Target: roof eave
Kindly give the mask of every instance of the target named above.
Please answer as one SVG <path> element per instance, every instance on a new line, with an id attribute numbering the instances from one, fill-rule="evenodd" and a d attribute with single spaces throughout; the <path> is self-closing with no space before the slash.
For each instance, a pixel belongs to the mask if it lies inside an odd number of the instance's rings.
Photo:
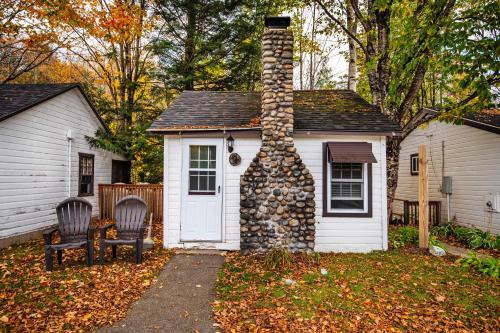
<path id="1" fill-rule="evenodd" d="M 402 136 L 402 131 L 398 130 L 390 131 L 378 131 L 370 130 L 372 131 L 367 131 L 355 130 L 357 131 L 349 130 L 333 130 L 329 131 L 321 130 L 295 130 L 294 133 L 299 134 L 315 134 L 319 135 L 323 134 L 328 135 L 328 134 L 343 135 L 369 135 L 380 136 L 397 137 Z"/>
<path id="2" fill-rule="evenodd" d="M 229 127 L 227 128 L 192 128 L 188 129 L 184 128 L 170 128 L 148 129 L 147 132 L 152 135 L 169 135 L 187 133 L 202 133 L 206 132 L 215 133 L 220 132 L 222 133 L 230 131 L 257 131 L 261 129 L 260 127 Z"/>
<path id="3" fill-rule="evenodd" d="M 147 130 L 150 134 L 155 135 L 170 135 L 186 133 L 202 133 L 207 132 L 214 133 L 219 132 L 242 131 L 254 131 L 261 130 L 261 127 L 244 127 L 235 127 L 231 128 L 230 127 L 226 128 L 194 128 L 190 129 L 174 128 L 169 128 L 149 129 Z M 297 134 L 314 134 L 319 135 L 323 134 L 352 135 L 371 135 L 382 136 L 397 137 L 402 135 L 402 132 L 400 130 L 396 131 L 359 131 L 333 130 L 329 131 L 319 130 L 295 130 L 294 133 Z"/>

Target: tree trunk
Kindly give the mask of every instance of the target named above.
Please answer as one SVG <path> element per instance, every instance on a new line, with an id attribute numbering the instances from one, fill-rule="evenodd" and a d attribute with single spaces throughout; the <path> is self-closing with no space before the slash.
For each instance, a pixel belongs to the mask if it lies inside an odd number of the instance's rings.
<path id="1" fill-rule="evenodd" d="M 196 36 L 196 32 L 197 8 L 196 9 L 197 3 L 196 1 L 187 1 L 187 7 L 186 5 L 187 15 L 187 19 L 186 34 L 184 54 L 184 90 L 194 90 L 194 59 L 196 48 L 195 40 Z"/>
<path id="2" fill-rule="evenodd" d="M 387 204 L 388 220 L 390 223 L 392 216 L 393 208 L 393 204 L 395 197 L 398 181 L 399 159 L 401 139 L 400 137 L 388 137 L 387 142 L 386 162 L 387 164 Z"/>
<path id="3" fill-rule="evenodd" d="M 357 57 L 357 53 L 355 41 L 352 38 L 348 37 L 349 51 L 348 77 L 348 89 L 357 92 L 357 62 L 356 64 Z M 350 0 L 346 0 L 347 22 L 347 27 L 352 34 L 356 36 L 357 34 L 357 22 L 355 18 L 353 9 L 351 5 Z M 357 0 L 354 0 L 356 5 L 357 5 Z"/>
<path id="4" fill-rule="evenodd" d="M 314 53 L 312 49 L 310 52 L 310 62 L 309 67 L 310 65 L 309 76 L 309 89 L 313 91 L 315 83 L 314 74 Z M 313 6 L 312 21 L 311 39 L 311 43 L 314 44 L 315 40 L 316 28 L 315 23 L 316 25 L 316 5 L 314 2 Z"/>
<path id="5" fill-rule="evenodd" d="M 303 82 L 303 63 L 304 61 L 303 52 L 303 10 L 304 9 L 299 9 L 300 16 L 300 35 L 298 36 L 299 40 L 299 82 L 300 90 L 303 90 L 304 85 Z"/>
<path id="6" fill-rule="evenodd" d="M 389 86 L 391 79 L 391 72 L 389 63 L 390 59 L 390 7 L 383 10 L 376 9 L 374 12 L 377 26 L 377 54 L 378 58 L 377 67 L 381 110 L 385 113 L 388 113 L 386 102 L 389 92 Z"/>

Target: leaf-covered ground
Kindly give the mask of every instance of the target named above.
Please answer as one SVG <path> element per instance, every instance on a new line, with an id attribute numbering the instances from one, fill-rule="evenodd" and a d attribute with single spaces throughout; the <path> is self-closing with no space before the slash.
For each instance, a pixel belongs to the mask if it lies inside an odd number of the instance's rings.
<path id="1" fill-rule="evenodd" d="M 366 254 L 327 254 L 315 259 L 306 256 L 296 257 L 290 267 L 279 272 L 266 270 L 262 256 L 241 256 L 235 253 L 228 255 L 217 282 L 217 299 L 213 305 L 217 323 L 227 332 L 333 332 L 338 331 L 363 332 L 367 331 L 398 332 L 498 332 L 500 325 L 500 284 L 498 280 L 483 275 L 475 271 L 463 270 L 451 260 L 432 257 L 413 248 Z M 285 284 L 284 279 L 297 281 L 292 285 Z M 328 275 L 321 275 L 321 268 L 327 269 Z"/>
<path id="2" fill-rule="evenodd" d="M 134 265 L 133 260 L 133 251 L 129 247 L 118 247 L 118 258 L 111 262 L 110 248 L 107 254 L 107 263 L 103 266 L 95 265 L 90 268 L 85 265 L 83 249 L 69 250 L 64 251 L 62 268 L 58 268 L 55 256 L 54 272 L 45 272 L 43 242 L 40 240 L 0 250 L 0 332 L 56 332 L 69 331 L 73 332 L 88 331 L 98 327 L 108 325 L 124 317 L 133 302 L 139 298 L 171 256 L 173 252 L 162 249 L 162 224 L 155 224 L 153 228 L 154 250 L 144 252 L 142 265 Z M 98 255 L 96 241 L 96 260 Z"/>

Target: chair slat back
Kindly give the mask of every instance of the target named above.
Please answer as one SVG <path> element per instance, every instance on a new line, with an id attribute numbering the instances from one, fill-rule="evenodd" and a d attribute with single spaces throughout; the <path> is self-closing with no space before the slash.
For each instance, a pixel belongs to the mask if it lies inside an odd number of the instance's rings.
<path id="1" fill-rule="evenodd" d="M 56 208 L 61 239 L 61 243 L 68 243 L 82 241 L 87 239 L 87 234 L 92 215 L 92 205 L 87 201 L 81 198 L 75 197 L 70 197 L 59 204 Z"/>
<path id="2" fill-rule="evenodd" d="M 143 199 L 137 196 L 130 195 L 117 202 L 115 209 L 115 218 L 118 238 L 123 239 L 132 239 L 144 236 L 140 234 L 140 228 L 144 226 L 144 220 L 147 213 L 147 204 Z"/>

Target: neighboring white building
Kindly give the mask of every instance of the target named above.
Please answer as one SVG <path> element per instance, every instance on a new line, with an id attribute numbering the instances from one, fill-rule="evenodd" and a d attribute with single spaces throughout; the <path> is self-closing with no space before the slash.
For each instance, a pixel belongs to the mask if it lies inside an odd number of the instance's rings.
<path id="1" fill-rule="evenodd" d="M 405 138 L 401 145 L 398 187 L 396 193 L 394 213 L 403 214 L 403 200 L 418 201 L 418 171 L 414 167 L 419 164 L 414 162 L 413 173 L 411 167 L 411 160 L 418 161 L 418 145 L 427 145 L 429 191 L 429 201 L 441 201 L 441 220 L 447 222 L 448 208 L 446 195 L 441 192 L 442 180 L 443 176 L 448 176 L 452 178 L 452 191 L 449 208 L 450 219 L 456 219 L 457 223 L 467 226 L 472 226 L 495 233 L 500 235 L 500 110 L 489 110 L 479 113 L 466 115 L 463 120 L 463 124 L 457 125 L 435 120 L 418 128 Z M 422 115 L 434 117 L 435 113 L 430 110 L 424 110 Z"/>
<path id="2" fill-rule="evenodd" d="M 107 129 L 104 123 L 90 103 L 79 84 L 1 84 L 0 89 L 0 245 L 4 246 L 36 236 L 44 229 L 57 223 L 55 206 L 69 196 L 83 196 L 92 204 L 94 217 L 99 213 L 97 195 L 98 183 L 111 183 L 113 161 L 124 161 L 125 157 L 102 150 L 90 148 L 84 136 L 93 136 L 97 129 Z M 124 162 L 116 162 L 115 169 Z"/>

